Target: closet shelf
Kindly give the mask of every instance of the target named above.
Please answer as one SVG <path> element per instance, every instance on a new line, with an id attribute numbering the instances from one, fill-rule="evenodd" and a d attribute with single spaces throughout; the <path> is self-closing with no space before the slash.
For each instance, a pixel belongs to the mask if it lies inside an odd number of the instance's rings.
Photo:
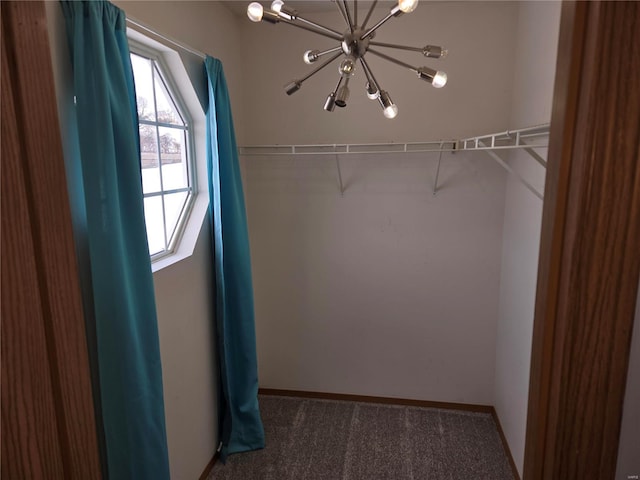
<path id="1" fill-rule="evenodd" d="M 536 149 L 548 147 L 549 124 L 535 126 L 461 139 L 429 141 L 425 142 L 391 143 L 333 144 L 283 145 L 252 145 L 239 147 L 239 154 L 245 156 L 324 155 L 335 155 L 337 170 L 340 187 L 340 194 L 344 194 L 344 188 L 342 183 L 340 165 L 340 156 L 354 154 L 422 153 L 439 152 L 438 164 L 433 189 L 433 195 L 438 192 L 438 178 L 443 152 L 454 153 L 458 151 L 483 151 L 514 176 L 541 200 L 544 196 L 516 171 L 497 152 L 512 150 L 523 150 L 542 166 L 546 168 L 546 160 Z"/>
<path id="2" fill-rule="evenodd" d="M 240 155 L 255 156 L 309 155 L 332 155 L 359 154 L 368 153 L 373 154 L 396 153 L 454 151 L 456 148 L 457 141 L 453 140 L 448 140 L 444 141 L 397 143 L 340 144 L 292 145 L 266 145 L 244 146 L 239 147 L 239 151 Z"/>
<path id="3" fill-rule="evenodd" d="M 527 149 L 547 146 L 546 142 L 542 143 L 538 141 L 535 145 L 529 142 L 534 139 L 541 139 L 548 136 L 549 124 L 537 126 L 456 140 L 443 140 L 420 142 L 397 143 L 393 142 L 389 143 L 331 144 L 313 144 L 291 145 L 280 144 L 272 145 L 257 145 L 239 146 L 240 155 L 254 156 L 309 155 L 322 155 L 376 153 L 391 153 L 436 152 L 443 151 L 448 152 L 470 150 L 490 150 Z"/>

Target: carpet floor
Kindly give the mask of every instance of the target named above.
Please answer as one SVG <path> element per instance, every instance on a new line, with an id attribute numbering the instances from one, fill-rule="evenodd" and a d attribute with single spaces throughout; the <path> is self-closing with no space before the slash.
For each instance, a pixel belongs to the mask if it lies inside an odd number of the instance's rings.
<path id="1" fill-rule="evenodd" d="M 217 462 L 207 480 L 450 480 L 512 480 L 513 476 L 494 421 L 490 414 L 439 409 L 272 396 L 260 396 L 260 404 L 267 445 L 263 450 L 229 456 L 226 466 Z"/>

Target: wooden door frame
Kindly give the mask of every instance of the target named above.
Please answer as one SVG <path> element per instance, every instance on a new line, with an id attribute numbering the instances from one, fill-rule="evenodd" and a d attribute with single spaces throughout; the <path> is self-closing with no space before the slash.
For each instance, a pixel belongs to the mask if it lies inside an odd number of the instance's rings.
<path id="1" fill-rule="evenodd" d="M 634 2 L 565 2 L 562 11 L 542 226 L 533 340 L 523 480 L 614 479 L 640 267 L 640 127 L 638 107 L 640 102 L 640 5 Z"/>
<path id="2" fill-rule="evenodd" d="M 1 163 L 2 217 L 0 234 L 2 243 L 1 348 L 1 476 L 8 479 L 94 480 L 101 477 L 84 320 L 63 157 L 44 3 L 40 2 L 0 2 L 2 41 L 1 121 L 2 141 Z"/>

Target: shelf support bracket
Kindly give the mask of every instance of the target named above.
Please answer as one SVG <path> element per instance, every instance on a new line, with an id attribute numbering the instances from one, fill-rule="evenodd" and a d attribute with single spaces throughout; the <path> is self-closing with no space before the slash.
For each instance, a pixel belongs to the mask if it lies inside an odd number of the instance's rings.
<path id="1" fill-rule="evenodd" d="M 340 162 L 339 155 L 336 151 L 335 156 L 337 171 L 337 179 L 338 179 L 340 195 L 344 197 L 344 189 L 341 171 L 341 167 Z"/>
<path id="2" fill-rule="evenodd" d="M 438 188 L 438 182 L 441 163 L 442 156 L 443 152 L 444 142 L 440 142 L 440 149 L 439 153 L 437 166 L 436 173 L 434 181 L 433 190 L 433 196 L 435 196 L 437 192 Z"/>
<path id="3" fill-rule="evenodd" d="M 547 164 L 546 160 L 539 154 L 534 150 L 535 146 L 531 145 L 533 146 L 524 148 L 525 151 L 544 168 L 546 168 Z M 520 141 L 521 145 L 528 145 L 521 138 Z"/>
<path id="4" fill-rule="evenodd" d="M 506 162 L 495 152 L 491 150 L 482 150 L 486 153 L 491 157 L 506 170 L 513 175 L 527 188 L 535 195 L 540 199 L 543 200 L 543 195 L 530 183 Z M 483 141 L 479 141 L 479 146 L 486 147 Z"/>

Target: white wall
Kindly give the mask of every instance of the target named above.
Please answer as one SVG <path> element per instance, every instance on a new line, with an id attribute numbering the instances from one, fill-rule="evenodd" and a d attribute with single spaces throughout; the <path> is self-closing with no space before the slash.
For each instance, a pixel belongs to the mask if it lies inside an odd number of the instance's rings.
<path id="1" fill-rule="evenodd" d="M 198 478 L 215 452 L 218 443 L 216 346 L 213 338 L 214 294 L 211 269 L 212 264 L 209 221 L 205 219 L 192 257 L 154 273 L 163 377 L 165 410 L 171 477 L 177 480 Z M 222 5 L 216 2 L 139 2 L 117 1 L 113 2 L 131 16 L 157 31 L 185 44 L 222 60 L 227 78 L 237 127 L 242 126 L 241 65 L 237 19 Z M 47 9 L 54 67 L 59 92 L 67 89 L 70 78 L 66 39 L 59 4 L 55 2 L 47 2 Z M 242 138 L 242 127 L 237 137 Z"/>
<path id="2" fill-rule="evenodd" d="M 450 80 L 444 88 L 436 89 L 416 77 L 415 73 L 369 54 L 366 58 L 383 89 L 387 90 L 399 108 L 399 115 L 393 120 L 385 119 L 378 101 L 367 100 L 364 90 L 365 78 L 359 64 L 350 85 L 351 95 L 346 108 L 337 108 L 331 113 L 324 111 L 322 107 L 328 94 L 333 90 L 338 79 L 338 62 L 333 63 L 305 82 L 300 90 L 291 96 L 287 96 L 282 86 L 294 78 L 298 78 L 314 68 L 303 63 L 302 54 L 309 49 L 324 49 L 339 45 L 336 41 L 282 24 L 252 23 L 244 14 L 240 22 L 243 41 L 245 116 L 249 144 L 397 142 L 459 138 L 506 129 L 510 111 L 516 8 L 513 2 L 423 2 L 413 13 L 394 18 L 377 31 L 376 41 L 418 46 L 429 44 L 443 45 L 449 49 L 448 57 L 442 60 L 426 59 L 419 53 L 377 48 L 416 66 L 428 66 L 446 71 Z M 336 10 L 325 13 L 312 13 L 307 17 L 341 31 L 345 23 Z M 388 2 L 371 17 L 370 26 L 389 11 Z M 364 17 L 366 10 L 361 8 L 360 19 Z"/>
<path id="3" fill-rule="evenodd" d="M 214 330 L 214 303 L 215 293 L 212 275 L 211 244 L 209 226 L 207 220 L 202 228 L 193 256 L 154 273 L 154 280 L 162 361 L 166 423 L 171 475 L 171 479 L 193 479 L 198 478 L 211 458 L 218 444 L 218 394 L 217 387 L 218 373 Z"/>
<path id="4" fill-rule="evenodd" d="M 483 404 L 492 404 L 502 216 L 505 173 L 488 158 L 465 154 L 445 155 L 441 175 L 441 189 L 435 198 L 431 191 L 437 157 L 433 155 L 397 155 L 389 156 L 350 157 L 341 161 L 346 190 L 343 198 L 338 192 L 334 158 L 252 158 L 246 161 L 246 190 L 253 261 L 260 385 L 264 387 Z"/>
<path id="5" fill-rule="evenodd" d="M 499 319 L 497 338 L 494 404 L 517 467 L 522 474 L 528 397 L 529 373 L 542 209 L 542 202 L 512 176 L 507 182 L 503 233 L 500 290 Z M 519 6 L 517 43 L 510 128 L 518 128 L 550 122 L 560 13 L 560 2 L 520 2 Z M 510 156 L 511 165 L 540 191 L 543 191 L 545 171 L 526 153 L 518 152 Z"/>

